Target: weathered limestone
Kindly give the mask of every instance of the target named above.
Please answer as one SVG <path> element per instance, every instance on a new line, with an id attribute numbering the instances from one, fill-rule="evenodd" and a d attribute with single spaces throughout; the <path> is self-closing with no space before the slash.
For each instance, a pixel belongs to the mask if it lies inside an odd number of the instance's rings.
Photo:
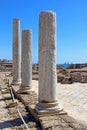
<path id="1" fill-rule="evenodd" d="M 18 19 L 13 19 L 13 80 L 12 84 L 17 85 L 21 84 L 21 67 L 20 54 L 20 20 Z"/>
<path id="2" fill-rule="evenodd" d="M 22 77 L 22 83 L 20 88 L 19 93 L 27 93 L 31 90 L 32 86 L 32 32 L 29 30 L 23 30 L 22 33 L 22 65 L 21 69 Z"/>
<path id="3" fill-rule="evenodd" d="M 56 17 L 55 13 L 51 11 L 46 11 L 48 12 L 41 12 L 39 22 L 39 97 L 39 101 L 36 107 L 36 111 L 39 113 L 43 113 L 58 112 L 62 110 L 59 106 L 56 94 L 56 85 L 57 81 L 56 70 L 56 39 Z"/>

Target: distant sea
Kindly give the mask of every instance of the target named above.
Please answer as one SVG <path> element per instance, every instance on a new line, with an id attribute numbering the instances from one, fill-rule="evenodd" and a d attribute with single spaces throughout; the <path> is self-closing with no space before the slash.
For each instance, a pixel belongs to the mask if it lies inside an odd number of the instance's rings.
<path id="1" fill-rule="evenodd" d="M 61 66 L 67 67 L 71 65 L 70 63 L 66 63 L 62 64 L 58 64 Z"/>

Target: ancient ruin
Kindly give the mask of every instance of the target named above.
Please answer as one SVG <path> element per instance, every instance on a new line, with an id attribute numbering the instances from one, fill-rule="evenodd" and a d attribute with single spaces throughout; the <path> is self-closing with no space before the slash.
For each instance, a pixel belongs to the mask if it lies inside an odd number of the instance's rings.
<path id="1" fill-rule="evenodd" d="M 0 129 L 5 129 L 16 130 L 21 129 L 26 130 L 24 129 L 31 130 L 29 129 L 36 130 L 87 130 L 87 84 L 80 84 L 83 83 L 87 83 L 87 64 L 77 64 L 69 66 L 67 68 L 62 66 L 56 65 L 56 16 L 55 12 L 49 11 L 45 11 L 40 13 L 39 22 L 39 64 L 32 64 L 32 30 L 22 30 L 22 54 L 20 58 L 20 19 L 13 19 L 13 63 L 5 60 L 0 61 Z M 63 107 L 66 111 L 64 111 L 60 106 L 60 102 Z M 19 61 L 21 57 L 22 61 Z M 80 83 L 74 83 L 78 81 Z M 57 72 L 56 70 L 57 67 Z"/>
<path id="2" fill-rule="evenodd" d="M 12 84 L 17 85 L 21 84 L 21 67 L 20 54 L 20 20 L 18 19 L 14 19 L 13 22 L 13 80 Z"/>
<path id="3" fill-rule="evenodd" d="M 30 30 L 23 30 L 22 33 L 22 63 L 21 70 L 22 76 L 21 74 L 22 78 L 22 82 L 19 92 L 22 93 L 27 93 L 31 90 L 32 86 L 32 31 Z"/>
<path id="4" fill-rule="evenodd" d="M 56 15 L 55 13 L 51 11 L 46 11 L 48 12 L 42 12 L 40 13 L 39 24 L 39 90 L 38 103 L 36 107 L 36 111 L 39 113 L 48 113 L 56 111 L 60 111 L 62 110 L 59 106 L 59 105 L 56 94 L 57 75 L 56 74 Z"/>

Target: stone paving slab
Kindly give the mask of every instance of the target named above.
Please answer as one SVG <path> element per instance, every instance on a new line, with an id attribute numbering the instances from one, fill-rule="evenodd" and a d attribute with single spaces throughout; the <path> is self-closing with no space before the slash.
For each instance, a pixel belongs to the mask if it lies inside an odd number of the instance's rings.
<path id="1" fill-rule="evenodd" d="M 67 84 L 63 84 L 57 83 L 57 95 L 59 104 L 60 104 L 69 115 L 70 116 L 74 118 L 80 122 L 81 123 L 82 123 L 87 126 L 87 83 L 79 83 Z M 32 84 L 33 88 L 38 95 L 38 81 L 33 80 Z"/>
<path id="2" fill-rule="evenodd" d="M 23 103 L 33 115 L 36 119 L 40 123 L 43 130 L 87 130 L 87 127 L 86 127 L 80 123 L 78 122 L 74 119 L 66 114 L 64 115 L 65 114 L 60 114 L 56 113 L 58 114 L 46 115 L 41 115 L 41 116 L 36 113 L 35 110 L 35 106 L 37 102 L 37 95 L 34 91 L 29 94 L 17 94 L 18 89 L 19 91 L 19 86 L 12 86 L 13 90 L 15 94 Z"/>

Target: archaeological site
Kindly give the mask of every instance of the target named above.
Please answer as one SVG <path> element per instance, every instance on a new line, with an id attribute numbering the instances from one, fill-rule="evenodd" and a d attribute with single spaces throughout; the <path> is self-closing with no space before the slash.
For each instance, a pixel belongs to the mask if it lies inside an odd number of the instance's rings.
<path id="1" fill-rule="evenodd" d="M 57 22 L 56 12 L 52 11 L 43 11 L 39 13 L 38 28 L 38 63 L 33 64 L 32 59 L 33 54 L 32 51 L 33 34 L 34 30 L 30 29 L 26 29 L 20 30 L 20 26 L 22 22 L 20 18 L 16 18 L 12 19 L 12 26 L 13 24 L 12 31 L 12 61 L 0 61 L 0 130 L 87 130 L 87 63 L 81 64 L 71 64 L 65 68 L 63 65 L 56 64 L 56 48 L 57 44 L 56 39 Z"/>

